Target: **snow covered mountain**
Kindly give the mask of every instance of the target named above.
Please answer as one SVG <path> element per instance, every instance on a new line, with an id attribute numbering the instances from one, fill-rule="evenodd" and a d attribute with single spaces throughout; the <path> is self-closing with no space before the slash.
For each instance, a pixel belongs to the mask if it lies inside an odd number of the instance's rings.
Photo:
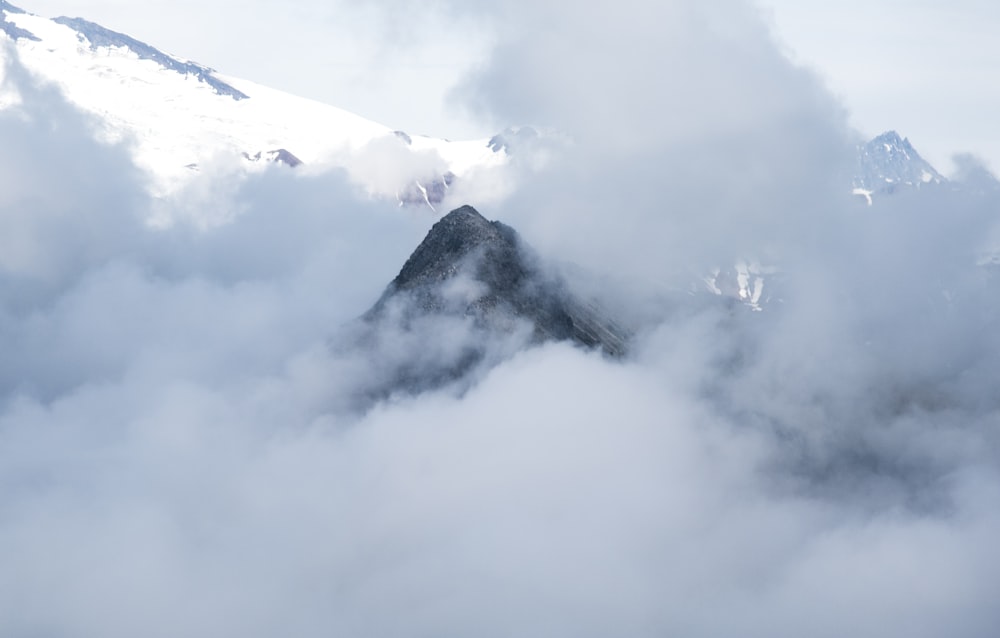
<path id="1" fill-rule="evenodd" d="M 343 167 L 370 192 L 398 199 L 402 203 L 434 205 L 442 201 L 454 182 L 474 170 L 502 165 L 512 156 L 529 152 L 544 135 L 532 127 L 509 128 L 489 139 L 455 142 L 408 134 L 340 109 L 218 73 L 212 68 L 165 53 L 136 39 L 81 18 L 42 18 L 0 0 L 0 108 L 18 108 L 20 95 L 4 69 L 17 64 L 40 82 L 55 85 L 72 104 L 93 115 L 99 137 L 109 142 L 126 141 L 137 164 L 149 174 L 152 194 L 167 197 L 203 173 L 255 171 L 274 163 L 303 170 Z M 946 179 L 918 154 L 909 140 L 890 130 L 858 147 L 857 168 L 850 187 L 867 201 L 899 191 L 946 183 Z M 694 284 L 697 289 L 737 300 L 757 311 L 775 298 L 776 268 L 749 258 L 712 270 Z"/>
<path id="2" fill-rule="evenodd" d="M 919 155 L 907 138 L 901 138 L 896 131 L 890 130 L 861 145 L 858 150 L 858 165 L 853 184 L 854 193 L 866 197 L 870 204 L 872 194 L 890 194 L 899 189 L 919 188 L 929 185 L 941 184 L 947 181 L 938 171 Z"/>
<path id="3" fill-rule="evenodd" d="M 218 73 L 210 68 L 163 52 L 141 41 L 80 18 L 43 18 L 0 0 L 0 108 L 16 108 L 22 101 L 6 70 L 12 63 L 28 71 L 37 81 L 57 86 L 70 102 L 96 118 L 99 138 L 109 142 L 127 141 L 138 165 L 149 173 L 152 193 L 167 196 L 210 165 L 215 170 L 257 170 L 271 160 L 290 166 L 338 166 L 347 168 L 353 179 L 375 193 L 396 197 L 402 201 L 438 202 L 454 178 L 475 168 L 503 163 L 506 153 L 489 148 L 487 139 L 455 142 L 407 134 L 340 109 Z M 365 166 L 379 165 L 378 175 Z M 385 165 L 394 167 L 388 175 Z"/>

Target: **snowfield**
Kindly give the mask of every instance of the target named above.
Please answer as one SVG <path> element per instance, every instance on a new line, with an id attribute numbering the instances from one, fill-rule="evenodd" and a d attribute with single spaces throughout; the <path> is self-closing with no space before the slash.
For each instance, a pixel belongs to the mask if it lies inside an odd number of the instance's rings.
<path id="1" fill-rule="evenodd" d="M 207 163 L 235 170 L 257 170 L 262 164 L 251 159 L 283 148 L 309 167 L 344 167 L 371 192 L 391 196 L 415 182 L 422 192 L 421 182 L 438 179 L 448 171 L 458 177 L 475 168 L 495 166 L 505 161 L 506 153 L 490 150 L 486 139 L 456 142 L 397 133 L 389 127 L 329 105 L 298 97 L 200 67 L 210 77 L 249 97 L 241 100 L 221 93 L 193 73 L 180 73 L 141 53 L 150 51 L 182 68 L 188 61 L 161 53 L 126 36 L 79 21 L 101 31 L 100 44 L 92 43 L 86 34 L 58 21 L 26 13 L 3 11 L 8 22 L 38 38 L 0 36 L 4 70 L 17 63 L 39 81 L 56 86 L 70 102 L 93 116 L 99 138 L 110 143 L 124 142 L 130 145 L 136 164 L 149 174 L 151 193 L 162 197 L 178 190 Z M 382 157 L 374 163 L 394 168 L 387 179 L 384 170 L 376 181 L 364 168 L 372 151 Z M 0 96 L 1 108 L 13 108 L 20 102 L 16 93 L 4 81 Z"/>

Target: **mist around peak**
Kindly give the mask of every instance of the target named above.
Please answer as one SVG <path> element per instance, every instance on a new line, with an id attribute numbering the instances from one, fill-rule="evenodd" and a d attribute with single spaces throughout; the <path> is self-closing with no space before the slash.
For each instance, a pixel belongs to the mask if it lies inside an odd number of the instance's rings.
<path id="1" fill-rule="evenodd" d="M 304 172 L 270 164 L 245 179 L 203 183 L 202 198 L 153 200 L 126 146 L 95 141 L 89 117 L 15 67 L 4 75 L 23 103 L 0 116 L 0 526 L 0 635 L 239 636 L 660 636 L 993 636 L 998 623 L 1000 446 L 998 281 L 987 255 L 997 234 L 997 194 L 989 189 L 921 188 L 859 205 L 849 189 L 858 137 L 818 78 L 782 58 L 753 7 L 740 2 L 626 2 L 594 9 L 551 2 L 455 4 L 463 19 L 486 19 L 497 31 L 497 53 L 455 93 L 499 120 L 567 131 L 567 144 L 550 146 L 546 163 L 510 163 L 489 202 L 448 193 L 515 231 L 540 257 L 562 265 L 638 326 L 625 357 L 610 357 L 567 340 L 533 340 L 531 323 L 515 323 L 488 343 L 487 358 L 464 383 L 440 383 L 415 392 L 386 392 L 359 407 L 359 392 L 385 384 L 401 364 L 417 380 L 484 336 L 463 312 L 483 289 L 475 271 L 447 289 L 461 312 L 429 315 L 377 332 L 380 353 L 340 347 L 442 216 L 367 197 L 342 170 Z M 717 266 L 754 258 L 782 268 L 782 292 L 761 311 L 689 286 Z"/>

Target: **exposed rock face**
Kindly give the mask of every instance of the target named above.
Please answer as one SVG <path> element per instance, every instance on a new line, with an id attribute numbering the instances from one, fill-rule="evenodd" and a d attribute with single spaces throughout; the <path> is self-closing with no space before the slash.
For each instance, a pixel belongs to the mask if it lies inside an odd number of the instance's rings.
<path id="1" fill-rule="evenodd" d="M 443 175 L 415 181 L 397 192 L 397 198 L 401 204 L 408 205 L 427 206 L 434 210 L 434 206 L 443 201 L 450 187 L 457 177 L 448 170 Z"/>
<path id="2" fill-rule="evenodd" d="M 386 304 L 404 294 L 411 299 L 409 314 L 456 314 L 472 318 L 479 326 L 502 331 L 518 321 L 527 321 L 532 325 L 534 340 L 568 340 L 587 347 L 599 347 L 608 354 L 621 357 L 626 351 L 628 332 L 614 321 L 595 303 L 576 298 L 558 277 L 546 273 L 539 259 L 512 228 L 496 221 L 489 222 L 470 206 L 464 206 L 453 211 L 436 223 L 376 304 L 365 317 L 375 321 L 385 313 Z"/>
<path id="3" fill-rule="evenodd" d="M 263 152 L 259 151 L 253 155 L 245 152 L 243 154 L 244 159 L 253 162 L 257 162 L 264 161 L 270 163 L 282 164 L 291 168 L 295 168 L 303 164 L 301 160 L 288 150 L 283 148 Z"/>
<path id="4" fill-rule="evenodd" d="M 471 386 L 482 373 L 530 344 L 553 340 L 568 341 L 590 348 L 599 348 L 611 357 L 625 354 L 630 333 L 597 304 L 572 295 L 563 279 L 549 272 L 513 229 L 501 223 L 487 221 L 473 207 L 465 206 L 449 213 L 435 224 L 375 305 L 350 329 L 334 342 L 333 346 L 364 362 L 364 369 L 372 371 L 368 377 L 348 380 L 357 386 L 355 407 L 363 409 L 380 399 L 400 392 L 412 394 L 448 385 L 463 389 Z"/>

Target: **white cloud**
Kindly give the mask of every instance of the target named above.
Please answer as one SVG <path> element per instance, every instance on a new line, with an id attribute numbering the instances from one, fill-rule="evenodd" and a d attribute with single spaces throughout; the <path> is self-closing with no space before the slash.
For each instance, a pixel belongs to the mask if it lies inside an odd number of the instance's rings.
<path id="1" fill-rule="evenodd" d="M 595 16 L 542 3 L 534 14 L 553 21 L 513 32 L 519 50 L 501 39 L 500 55 L 465 87 L 502 118 L 517 113 L 574 133 L 573 147 L 486 214 L 511 222 L 544 252 L 628 281 L 648 297 L 704 263 L 765 251 L 785 268 L 784 302 L 759 313 L 683 294 L 639 335 L 632 357 L 617 362 L 558 343 L 511 354 L 496 344 L 499 363 L 474 385 L 392 397 L 359 413 L 356 393 L 380 382 L 398 361 L 439 362 L 471 336 L 463 322 L 428 320 L 423 331 L 382 333 L 383 351 L 341 348 L 353 320 L 374 302 L 433 220 L 431 214 L 360 199 L 343 174 L 307 175 L 275 167 L 189 206 L 238 211 L 219 225 L 143 225 L 153 210 L 123 149 L 93 143 L 83 122 L 54 95 L 22 86 L 29 121 L 5 115 L 0 227 L 16 237 L 0 263 L 0 634 L 117 636 L 540 635 L 720 635 L 990 636 L 997 623 L 998 521 L 996 282 L 974 260 L 996 224 L 989 192 L 886 199 L 877 208 L 851 206 L 842 174 L 851 137 L 838 106 L 809 76 L 783 62 L 752 13 L 732 3 L 733 15 L 678 1 L 655 10 L 629 2 L 597 17 L 608 32 L 594 37 Z M 584 77 L 608 90 L 592 101 Z M 634 113 L 668 115 L 649 124 Z"/>

